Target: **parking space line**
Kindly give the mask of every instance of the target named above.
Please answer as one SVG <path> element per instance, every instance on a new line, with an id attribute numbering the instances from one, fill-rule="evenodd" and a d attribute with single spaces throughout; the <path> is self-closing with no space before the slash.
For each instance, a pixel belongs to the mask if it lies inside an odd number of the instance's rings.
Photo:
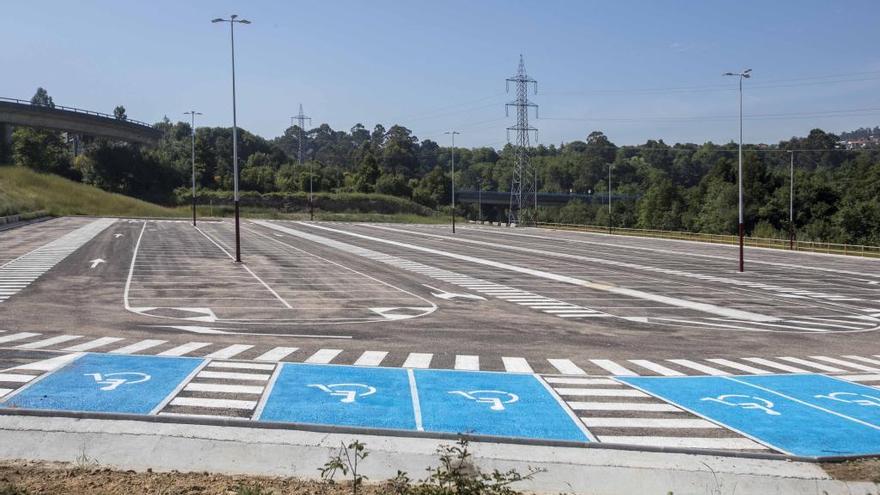
<path id="1" fill-rule="evenodd" d="M 557 359 L 548 359 L 548 362 L 562 374 L 567 375 L 586 375 L 587 373 L 582 369 L 574 364 L 571 360 L 567 359 Z"/>
<path id="2" fill-rule="evenodd" d="M 464 370 L 479 371 L 479 356 L 473 355 L 456 355 L 454 369 L 459 370 Z"/>
<path id="3" fill-rule="evenodd" d="M 71 346 L 62 350 L 69 352 L 83 352 L 88 351 L 124 340 L 123 338 L 113 337 L 102 337 L 87 342 Z"/>
<path id="4" fill-rule="evenodd" d="M 172 348 L 157 354 L 159 356 L 183 356 L 189 353 L 207 346 L 211 345 L 210 343 L 196 342 L 190 342 Z"/>
<path id="5" fill-rule="evenodd" d="M 320 349 L 311 356 L 304 361 L 305 363 L 314 364 L 328 364 L 337 356 L 343 351 L 339 349 Z"/>
<path id="6" fill-rule="evenodd" d="M 219 350 L 209 354 L 204 357 L 214 359 L 229 359 L 240 354 L 245 351 L 254 347 L 253 345 L 239 344 L 235 344 Z"/>
<path id="7" fill-rule="evenodd" d="M 404 368 L 411 368 L 424 369 L 429 368 L 434 354 L 428 353 L 409 353 L 407 357 L 402 366 Z"/>
<path id="8" fill-rule="evenodd" d="M 386 356 L 387 356 L 388 352 L 382 351 L 364 351 L 361 355 L 353 364 L 356 366 L 379 366 Z"/>
<path id="9" fill-rule="evenodd" d="M 124 347 L 109 352 L 112 354 L 133 354 L 168 342 L 164 340 L 158 340 L 146 339 Z"/>
<path id="10" fill-rule="evenodd" d="M 659 364 L 653 362 L 648 360 L 636 359 L 631 359 L 627 361 L 654 372 L 660 375 L 665 376 L 684 376 L 684 373 L 674 370 Z"/>
<path id="11" fill-rule="evenodd" d="M 300 349 L 296 347 L 275 347 L 254 359 L 257 361 L 267 361 L 276 362 L 280 361 L 289 355 Z"/>
<path id="12" fill-rule="evenodd" d="M 415 378 L 413 368 L 407 368 L 407 374 L 414 417 L 415 426 L 417 431 L 424 431 L 423 421 L 421 408 L 416 379 Z"/>

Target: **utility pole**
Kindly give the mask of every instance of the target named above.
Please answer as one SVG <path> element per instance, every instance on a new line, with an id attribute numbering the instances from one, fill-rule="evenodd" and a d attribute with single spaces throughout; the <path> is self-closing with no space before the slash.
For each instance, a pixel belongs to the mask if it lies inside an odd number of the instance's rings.
<path id="1" fill-rule="evenodd" d="M 516 93 L 516 100 L 505 105 L 506 116 L 511 106 L 515 107 L 517 119 L 516 125 L 507 128 L 508 143 L 510 139 L 510 131 L 516 131 L 516 152 L 510 194 L 508 220 L 508 224 L 519 224 L 530 220 L 533 215 L 529 213 L 528 202 L 529 194 L 536 185 L 530 178 L 529 170 L 530 164 L 529 150 L 530 146 L 530 133 L 534 131 L 537 141 L 537 129 L 529 125 L 528 114 L 530 106 L 535 108 L 535 117 L 538 118 L 537 105 L 528 101 L 528 86 L 532 83 L 534 92 L 537 93 L 537 81 L 527 75 L 522 55 L 520 55 L 518 70 L 516 75 L 506 79 L 506 86 L 508 93 L 511 81 L 515 83 Z"/>
<path id="2" fill-rule="evenodd" d="M 202 115 L 202 113 L 193 110 L 183 113 L 191 116 L 191 146 L 192 168 L 192 223 L 195 228 L 196 225 L 196 184 L 195 161 L 195 130 L 194 119 L 195 115 Z"/>
<path id="3" fill-rule="evenodd" d="M 311 127 L 311 117 L 305 116 L 303 112 L 302 104 L 300 102 L 299 107 L 299 111 L 297 115 L 291 117 L 291 127 L 295 119 L 298 123 L 299 130 L 298 143 L 298 162 L 301 168 L 303 164 L 303 149 L 304 129 L 305 121 L 308 120 Z M 313 164 L 310 160 L 309 175 L 309 203 L 310 221 L 314 221 L 313 198 Z"/>
<path id="4" fill-rule="evenodd" d="M 238 156 L 237 147 L 238 142 L 237 137 L 236 103 L 235 80 L 235 62 L 234 39 L 234 28 L 235 24 L 250 24 L 250 21 L 243 19 L 238 19 L 238 15 L 232 14 L 229 19 L 216 18 L 211 21 L 212 23 L 225 22 L 229 23 L 230 27 L 231 52 L 232 68 L 232 95 L 233 117 L 233 162 L 234 184 L 234 205 L 235 227 L 235 262 L 240 263 L 241 261 L 240 239 L 239 186 Z"/>
<path id="5" fill-rule="evenodd" d="M 743 79 L 750 78 L 751 69 L 747 69 L 740 73 L 727 72 L 722 75 L 727 76 L 735 76 L 739 78 L 739 155 L 738 178 L 738 221 L 739 243 L 739 271 L 744 272 L 744 226 L 743 203 L 743 184 L 742 180 L 743 168 L 743 108 L 742 87 Z"/>
<path id="6" fill-rule="evenodd" d="M 452 233 L 455 233 L 455 161 L 454 159 L 455 155 L 455 135 L 460 134 L 458 131 L 453 130 L 443 133 L 447 135 L 451 135 L 452 140 L 451 167 L 451 198 L 452 220 Z"/>
<path id="7" fill-rule="evenodd" d="M 790 241 L 790 250 L 794 250 L 795 236 L 795 230 L 793 216 L 793 209 L 794 187 L 794 177 L 793 173 L 794 167 L 794 156 L 795 152 L 792 150 L 789 151 L 790 155 L 790 221 L 789 225 Z"/>

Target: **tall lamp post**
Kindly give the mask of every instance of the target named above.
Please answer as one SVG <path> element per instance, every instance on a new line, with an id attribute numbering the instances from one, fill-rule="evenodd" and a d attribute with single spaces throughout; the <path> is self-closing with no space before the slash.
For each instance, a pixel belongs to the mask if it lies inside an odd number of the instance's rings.
<path id="1" fill-rule="evenodd" d="M 612 207 L 611 203 L 612 199 L 611 196 L 611 192 L 612 182 L 611 184 L 612 176 L 612 165 L 610 162 L 608 165 L 608 216 L 609 214 L 608 226 L 609 234 L 613 233 L 612 232 Z"/>
<path id="2" fill-rule="evenodd" d="M 739 271 L 744 272 L 744 231 L 743 198 L 743 183 L 742 179 L 743 171 L 743 155 L 742 151 L 743 143 L 743 105 L 742 90 L 743 80 L 751 77 L 752 69 L 747 69 L 739 73 L 728 72 L 723 74 L 725 76 L 735 76 L 739 78 L 739 150 L 738 183 L 738 224 L 739 246 Z"/>
<path id="3" fill-rule="evenodd" d="M 234 24 L 250 24 L 250 21 L 243 19 L 238 19 L 238 15 L 234 14 L 227 19 L 221 18 L 216 18 L 211 21 L 212 23 L 227 22 L 230 26 L 232 73 L 233 134 L 233 161 L 234 183 L 234 205 L 235 227 L 235 262 L 241 262 L 240 235 L 239 192 L 239 179 L 237 145 L 237 130 L 236 107 L 235 76 L 234 28 Z"/>
<path id="4" fill-rule="evenodd" d="M 455 163 L 454 159 L 455 153 L 455 145 L 454 143 L 455 135 L 460 134 L 458 131 L 453 130 L 451 131 L 447 131 L 443 134 L 451 135 L 452 141 L 451 166 L 451 189 L 452 187 L 451 196 L 452 222 L 452 233 L 455 234 L 455 176 L 454 178 L 455 170 Z"/>
<path id="5" fill-rule="evenodd" d="M 196 184 L 195 161 L 195 132 L 194 119 L 195 115 L 201 115 L 203 113 L 192 110 L 184 113 L 191 116 L 191 146 L 192 168 L 192 222 L 193 226 L 196 226 Z"/>
<path id="6" fill-rule="evenodd" d="M 794 156 L 795 152 L 792 150 L 790 150 L 790 199 L 790 221 L 789 225 L 790 241 L 790 249 L 793 250 L 795 241 L 795 230 L 793 216 L 793 208 L 794 186 L 794 177 L 793 173 L 794 167 Z"/>

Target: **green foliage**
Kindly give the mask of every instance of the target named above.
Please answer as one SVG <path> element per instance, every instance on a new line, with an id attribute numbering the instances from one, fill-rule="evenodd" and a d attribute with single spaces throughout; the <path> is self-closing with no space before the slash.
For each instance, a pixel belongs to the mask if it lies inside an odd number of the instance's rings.
<path id="1" fill-rule="evenodd" d="M 347 477 L 351 472 L 351 483 L 353 495 L 357 495 L 359 489 L 367 478 L 359 473 L 359 463 L 365 459 L 369 454 L 364 444 L 356 440 L 346 445 L 342 443 L 340 448 L 336 455 L 332 456 L 319 470 L 322 480 L 331 484 L 335 482 L 335 477 L 338 472 Z"/>
<path id="2" fill-rule="evenodd" d="M 126 110 L 124 106 L 120 105 L 114 108 L 114 112 L 113 113 L 115 118 L 119 120 L 127 120 Z"/>
<path id="3" fill-rule="evenodd" d="M 70 175 L 70 157 L 59 132 L 23 127 L 18 127 L 13 132 L 12 158 L 15 164 L 41 172 L 55 173 L 61 175 Z"/>

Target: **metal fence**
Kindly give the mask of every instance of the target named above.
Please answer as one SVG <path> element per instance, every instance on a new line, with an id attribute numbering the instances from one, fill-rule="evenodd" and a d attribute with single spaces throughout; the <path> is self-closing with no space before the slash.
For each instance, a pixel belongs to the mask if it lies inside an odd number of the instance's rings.
<path id="1" fill-rule="evenodd" d="M 539 222 L 536 226 L 550 229 L 605 233 L 635 236 L 685 240 L 723 244 L 738 244 L 738 236 L 734 235 L 707 234 L 682 231 L 673 231 L 625 228 L 591 225 L 548 223 Z M 796 240 L 794 244 L 794 250 L 800 251 L 847 255 L 876 258 L 880 258 L 880 246 L 872 246 Z M 745 237 L 744 242 L 745 246 L 790 250 L 790 244 L 788 239 Z"/>
<path id="2" fill-rule="evenodd" d="M 14 98 L 0 97 L 0 101 L 4 101 L 21 104 L 31 105 L 37 107 L 50 109 L 61 110 L 78 113 L 101 117 L 108 118 L 152 128 L 152 125 L 144 122 L 128 118 L 124 119 L 116 119 L 115 115 L 114 115 L 72 107 L 68 107 L 60 105 L 49 106 L 33 104 L 27 100 L 22 100 Z"/>

